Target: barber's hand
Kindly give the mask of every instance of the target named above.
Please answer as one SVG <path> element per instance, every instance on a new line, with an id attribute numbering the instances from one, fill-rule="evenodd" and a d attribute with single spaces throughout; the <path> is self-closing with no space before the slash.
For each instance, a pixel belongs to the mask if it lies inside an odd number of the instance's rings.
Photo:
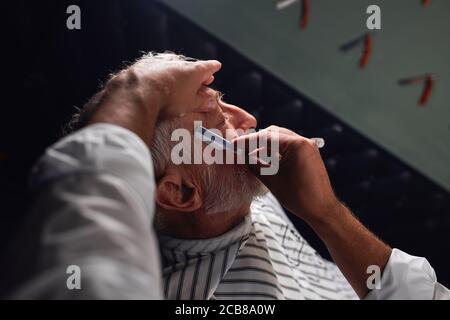
<path id="1" fill-rule="evenodd" d="M 151 144 L 154 131 L 157 120 L 179 117 L 198 108 L 201 104 L 200 93 L 205 87 L 214 81 L 214 73 L 221 69 L 221 63 L 215 60 L 207 61 L 183 61 L 160 58 L 156 57 L 152 59 L 143 59 L 112 77 L 106 85 L 101 98 L 100 106 L 91 119 L 90 124 L 102 122 L 115 124 L 126 128 L 137 134 L 147 145 Z"/>
<path id="2" fill-rule="evenodd" d="M 281 159 L 279 163 L 279 171 L 274 175 L 261 175 L 260 170 L 261 164 L 251 166 L 252 170 L 277 198 L 283 206 L 307 222 L 314 223 L 327 220 L 330 215 L 334 215 L 341 207 L 340 203 L 337 199 L 333 191 L 323 162 L 318 148 L 314 141 L 303 137 L 287 129 L 274 126 L 272 126 L 264 130 L 236 138 L 233 142 L 238 143 L 243 140 L 248 143 L 250 140 L 257 141 L 260 136 L 268 138 L 268 147 L 273 139 L 278 140 Z M 278 137 L 274 136 L 274 131 L 278 131 Z"/>
<path id="3" fill-rule="evenodd" d="M 156 94 L 160 100 L 160 105 L 161 109 L 160 114 L 160 118 L 168 118 L 179 117 L 198 108 L 201 104 L 201 99 L 198 93 L 206 86 L 210 85 L 214 80 L 214 74 L 221 69 L 221 63 L 215 60 L 203 61 L 190 61 L 168 60 L 155 58 L 149 61 L 143 60 L 137 63 L 124 72 L 134 73 L 138 79 L 142 79 L 142 88 L 145 101 L 152 101 L 151 95 Z"/>
<path id="4" fill-rule="evenodd" d="M 263 176 L 259 174 L 261 164 L 250 167 L 278 199 L 283 206 L 307 222 L 326 245 L 334 261 L 357 293 L 361 299 L 368 294 L 367 280 L 369 276 L 367 272 L 369 266 L 379 266 L 382 271 L 391 255 L 392 249 L 363 226 L 344 205 L 339 202 L 334 193 L 330 184 L 329 178 L 317 147 L 314 141 L 300 136 L 289 130 L 272 126 L 260 132 L 239 137 L 235 140 L 251 141 L 269 135 L 268 140 L 278 140 L 281 158 L 279 165 L 279 172 L 271 176 Z M 278 139 L 274 133 L 277 129 L 279 133 Z"/>

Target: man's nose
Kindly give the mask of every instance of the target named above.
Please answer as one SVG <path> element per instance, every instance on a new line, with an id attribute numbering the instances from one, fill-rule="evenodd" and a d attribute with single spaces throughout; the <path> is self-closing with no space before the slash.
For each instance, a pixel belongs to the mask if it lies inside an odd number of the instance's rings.
<path id="1" fill-rule="evenodd" d="M 225 112 L 228 113 L 229 117 L 229 122 L 237 129 L 249 130 L 250 129 L 255 129 L 257 125 L 257 121 L 256 118 L 241 108 L 238 107 L 233 105 L 228 104 L 224 104 L 223 107 Z"/>

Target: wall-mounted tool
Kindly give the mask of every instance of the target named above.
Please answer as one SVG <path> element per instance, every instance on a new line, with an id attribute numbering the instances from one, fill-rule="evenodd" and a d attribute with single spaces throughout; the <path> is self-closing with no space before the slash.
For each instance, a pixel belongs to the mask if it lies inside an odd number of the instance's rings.
<path id="1" fill-rule="evenodd" d="M 372 33 L 367 33 L 364 38 L 364 46 L 363 53 L 360 60 L 360 68 L 363 69 L 368 65 L 369 60 L 372 53 L 373 47 L 373 38 L 371 34 Z"/>
<path id="2" fill-rule="evenodd" d="M 423 90 L 419 100 L 418 101 L 418 105 L 424 107 L 427 105 L 430 99 L 434 86 L 436 79 L 436 75 L 432 74 L 424 74 L 426 75 L 422 75 L 401 79 L 398 82 L 398 84 L 404 86 L 404 85 L 408 85 L 422 83 L 424 84 Z"/>
<path id="3" fill-rule="evenodd" d="M 305 29 L 307 28 L 309 20 L 310 8 L 310 1 L 308 0 L 302 0 L 301 6 L 300 21 L 300 28 L 304 30 Z"/>
<path id="4" fill-rule="evenodd" d="M 363 35 L 343 45 L 338 49 L 343 52 L 347 52 L 352 49 L 362 44 L 363 46 L 363 51 L 360 59 L 359 66 L 362 69 L 366 68 L 368 64 L 373 51 L 373 34 L 369 32 L 368 32 Z"/>
<path id="5" fill-rule="evenodd" d="M 309 20 L 310 10 L 310 0 L 277 0 L 276 7 L 278 10 L 282 10 L 290 6 L 296 2 L 300 1 L 301 2 L 300 13 L 300 28 L 303 30 L 307 28 Z"/>
<path id="6" fill-rule="evenodd" d="M 300 1 L 298 0 L 277 0 L 276 8 L 279 10 L 282 10 L 288 7 L 294 3 Z"/>

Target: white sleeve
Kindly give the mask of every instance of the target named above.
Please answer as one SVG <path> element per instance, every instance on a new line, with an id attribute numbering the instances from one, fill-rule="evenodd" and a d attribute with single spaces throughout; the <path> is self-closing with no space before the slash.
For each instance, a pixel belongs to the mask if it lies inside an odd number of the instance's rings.
<path id="1" fill-rule="evenodd" d="M 121 127 L 105 124 L 97 124 L 79 131 L 63 139 L 48 149 L 35 168 L 32 177 L 32 183 L 38 190 L 38 195 L 28 220 L 29 226 L 25 237 L 21 236 L 14 254 L 23 256 L 17 270 L 27 280 L 10 298 L 69 299 L 162 299 L 159 251 L 152 225 L 154 210 L 154 177 L 150 153 L 144 142 L 133 133 Z M 77 289 L 74 271 L 66 272 L 69 266 L 79 267 L 81 289 Z"/>
<path id="2" fill-rule="evenodd" d="M 370 300 L 433 300 L 450 299 L 450 291 L 446 288 L 437 282 L 436 274 L 434 270 L 426 259 L 421 257 L 412 256 L 394 248 L 382 276 L 380 289 L 374 289 L 367 295 L 365 299 Z"/>

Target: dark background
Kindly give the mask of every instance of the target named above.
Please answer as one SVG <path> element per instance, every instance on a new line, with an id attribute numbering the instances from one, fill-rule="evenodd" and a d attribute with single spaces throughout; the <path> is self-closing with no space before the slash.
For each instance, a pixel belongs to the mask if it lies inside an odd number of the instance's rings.
<path id="1" fill-rule="evenodd" d="M 10 25 L 6 39 L 4 67 L 4 99 L 0 127 L 0 250 L 5 248 L 27 216 L 27 211 L 32 199 L 27 189 L 27 181 L 32 165 L 44 150 L 61 136 L 61 130 L 77 107 L 81 107 L 97 90 L 110 73 L 119 70 L 125 61 L 132 61 L 141 55 L 141 51 L 160 51 L 169 50 L 197 58 L 214 58 L 223 62 L 223 70 L 218 74 L 216 86 L 226 94 L 226 100 L 242 107 L 255 114 L 261 128 L 271 124 L 284 126 L 307 136 L 322 136 L 328 142 L 322 153 L 337 194 L 370 229 L 391 245 L 414 255 L 426 256 L 436 270 L 439 281 L 450 287 L 450 243 L 446 237 L 450 230 L 450 194 L 385 151 L 383 147 L 375 144 L 336 119 L 324 110 L 288 86 L 197 26 L 156 1 L 146 0 L 103 0 L 96 1 L 16 1 L 3 12 Z M 82 29 L 71 31 L 66 28 L 66 8 L 72 4 L 80 5 L 82 14 Z M 293 218 L 300 231 L 321 254 L 328 256 L 323 245 L 306 225 L 297 219 Z"/>

